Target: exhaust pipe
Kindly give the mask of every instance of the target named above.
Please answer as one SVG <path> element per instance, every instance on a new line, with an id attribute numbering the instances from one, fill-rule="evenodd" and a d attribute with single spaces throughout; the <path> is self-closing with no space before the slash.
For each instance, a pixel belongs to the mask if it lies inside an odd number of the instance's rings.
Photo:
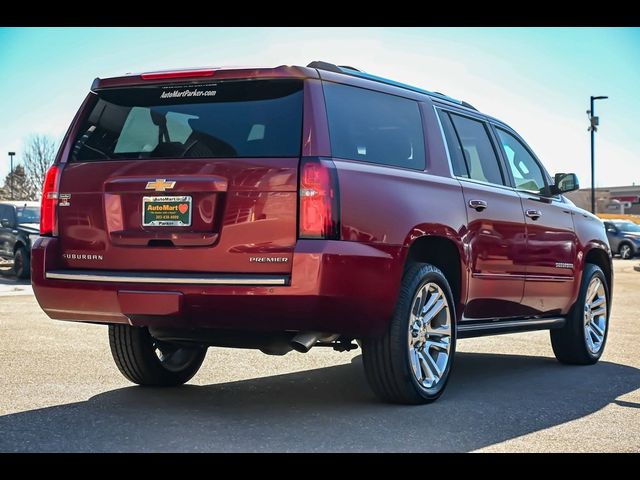
<path id="1" fill-rule="evenodd" d="M 340 336 L 336 334 L 330 334 L 319 332 L 299 332 L 291 341 L 291 347 L 295 350 L 301 353 L 307 353 L 318 341 L 331 342 Z"/>

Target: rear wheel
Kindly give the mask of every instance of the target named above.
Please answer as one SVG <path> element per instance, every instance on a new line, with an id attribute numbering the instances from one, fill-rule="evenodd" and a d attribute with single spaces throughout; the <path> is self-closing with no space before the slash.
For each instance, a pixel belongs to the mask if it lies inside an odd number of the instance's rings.
<path id="1" fill-rule="evenodd" d="M 14 273 L 17 277 L 21 279 L 25 279 L 30 277 L 30 258 L 29 253 L 24 246 L 21 246 L 16 249 L 14 256 L 14 265 L 13 269 Z"/>
<path id="2" fill-rule="evenodd" d="M 362 339 L 363 361 L 368 382 L 377 396 L 388 402 L 408 404 L 421 404 L 436 400 L 443 392 L 448 380 L 454 356 L 456 343 L 455 315 L 453 299 L 448 281 L 440 270 L 429 264 L 412 264 L 405 272 L 395 312 L 388 328 L 384 335 L 380 337 Z"/>
<path id="3" fill-rule="evenodd" d="M 627 243 L 624 243 L 620 245 L 619 250 L 619 254 L 622 259 L 630 259 L 633 255 L 633 250 L 631 246 Z"/>
<path id="4" fill-rule="evenodd" d="M 124 325 L 109 325 L 109 338 L 112 355 L 119 370 L 125 377 L 134 383 L 146 386 L 174 386 L 182 384 L 191 379 L 199 369 L 206 355 L 206 347 L 190 347 L 158 341 L 151 336 L 147 328 Z"/>
<path id="5" fill-rule="evenodd" d="M 600 268 L 593 264 L 586 264 L 578 298 L 563 328 L 550 330 L 552 346 L 556 358 L 562 363 L 584 365 L 596 363 L 603 353 L 608 333 L 609 319 L 609 306 L 610 300 L 608 288 L 604 274 Z"/>

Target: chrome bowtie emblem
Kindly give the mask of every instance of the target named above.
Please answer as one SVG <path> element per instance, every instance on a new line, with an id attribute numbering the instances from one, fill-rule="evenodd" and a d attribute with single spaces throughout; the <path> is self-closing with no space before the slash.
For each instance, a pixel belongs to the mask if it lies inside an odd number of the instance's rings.
<path id="1" fill-rule="evenodd" d="M 145 188 L 149 190 L 154 190 L 158 192 L 162 192 L 175 187 L 176 181 L 168 181 L 165 179 L 156 179 L 155 181 L 151 181 L 147 183 Z"/>

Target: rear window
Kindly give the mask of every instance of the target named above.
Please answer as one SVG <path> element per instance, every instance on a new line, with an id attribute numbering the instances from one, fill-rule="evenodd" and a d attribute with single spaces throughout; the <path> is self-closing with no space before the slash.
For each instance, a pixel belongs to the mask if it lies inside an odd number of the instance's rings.
<path id="1" fill-rule="evenodd" d="M 199 84 L 122 88 L 100 91 L 98 100 L 82 126 L 75 141 L 70 160 L 78 162 L 120 159 L 232 157 L 299 157 L 301 145 L 303 94 L 303 82 L 299 80 L 244 80 Z"/>
<path id="2" fill-rule="evenodd" d="M 348 159 L 421 170 L 425 169 L 425 156 L 421 117 L 418 104 L 413 100 L 360 88 L 332 83 L 324 82 L 324 92 L 329 124 L 330 137 L 333 156 Z"/>

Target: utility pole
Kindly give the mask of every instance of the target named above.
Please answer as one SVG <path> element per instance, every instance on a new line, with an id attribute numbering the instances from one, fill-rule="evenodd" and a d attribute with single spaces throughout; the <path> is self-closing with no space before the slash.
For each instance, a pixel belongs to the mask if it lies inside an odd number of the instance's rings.
<path id="1" fill-rule="evenodd" d="M 11 200 L 15 199 L 14 198 L 13 183 L 13 157 L 15 156 L 15 152 L 7 152 L 10 157 L 10 192 Z"/>
<path id="2" fill-rule="evenodd" d="M 590 121 L 590 125 L 589 129 L 591 133 L 591 213 L 596 214 L 595 201 L 595 133 L 599 124 L 599 117 L 595 116 L 594 105 L 594 100 L 607 99 L 607 96 L 590 96 L 590 108 L 587 112 Z"/>

